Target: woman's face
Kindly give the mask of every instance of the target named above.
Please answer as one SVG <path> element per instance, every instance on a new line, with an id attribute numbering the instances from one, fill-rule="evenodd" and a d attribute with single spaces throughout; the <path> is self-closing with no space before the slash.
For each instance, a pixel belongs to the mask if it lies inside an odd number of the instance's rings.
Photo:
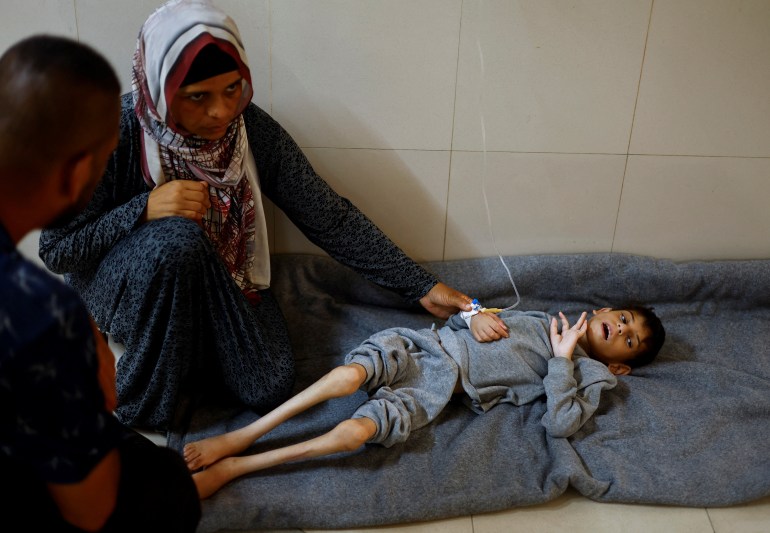
<path id="1" fill-rule="evenodd" d="M 230 123 L 236 116 L 238 111 L 242 93 L 242 77 L 238 71 L 232 71 L 181 87 L 176 93 L 171 104 L 171 115 L 178 126 L 187 133 L 209 140 L 217 140 L 225 134 Z"/>

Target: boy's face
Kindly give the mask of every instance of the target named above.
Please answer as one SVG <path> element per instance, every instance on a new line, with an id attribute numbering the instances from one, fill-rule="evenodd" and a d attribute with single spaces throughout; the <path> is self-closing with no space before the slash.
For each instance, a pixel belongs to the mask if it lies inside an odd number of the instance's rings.
<path id="1" fill-rule="evenodd" d="M 590 356 L 594 359 L 606 364 L 613 373 L 622 374 L 630 373 L 630 368 L 625 362 L 635 357 L 645 348 L 645 344 L 651 332 L 646 323 L 646 319 L 636 312 L 625 310 L 616 310 L 608 308 L 604 308 L 600 310 L 594 310 L 593 315 L 589 320 L 586 334 Z"/>

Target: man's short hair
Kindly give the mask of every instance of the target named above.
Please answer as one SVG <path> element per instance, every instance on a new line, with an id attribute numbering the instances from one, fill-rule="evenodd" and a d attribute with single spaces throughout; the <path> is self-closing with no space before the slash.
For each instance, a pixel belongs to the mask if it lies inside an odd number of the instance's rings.
<path id="1" fill-rule="evenodd" d="M 104 116 L 108 105 L 114 105 L 120 93 L 120 84 L 114 70 L 104 57 L 93 49 L 69 38 L 46 35 L 36 35 L 22 40 L 10 47 L 0 58 L 0 170 L 22 172 L 31 178 L 46 170 L 46 165 L 77 155 L 104 137 Z"/>

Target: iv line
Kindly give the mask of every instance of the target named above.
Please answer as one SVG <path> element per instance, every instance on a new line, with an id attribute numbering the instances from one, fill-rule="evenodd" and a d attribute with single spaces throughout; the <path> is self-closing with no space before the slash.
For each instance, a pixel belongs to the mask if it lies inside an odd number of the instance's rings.
<path id="1" fill-rule="evenodd" d="M 504 308 L 500 311 L 510 310 L 518 306 L 521 300 L 519 293 L 511 273 L 502 256 L 497 246 L 494 235 L 491 215 L 486 190 L 487 154 L 486 131 L 484 117 L 484 111 L 483 92 L 485 76 L 484 56 L 479 39 L 477 37 L 476 42 L 479 55 L 481 74 L 480 109 L 480 117 L 482 140 L 482 154 L 483 158 L 482 179 L 482 193 L 485 206 L 489 231 L 493 246 L 507 274 L 516 295 L 516 302 L 512 305 Z"/>

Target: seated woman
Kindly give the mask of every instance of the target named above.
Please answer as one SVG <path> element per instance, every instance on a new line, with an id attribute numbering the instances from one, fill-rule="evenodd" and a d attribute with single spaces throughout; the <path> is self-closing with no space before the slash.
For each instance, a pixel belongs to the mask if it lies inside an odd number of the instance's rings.
<path id="1" fill-rule="evenodd" d="M 259 412 L 269 410 L 291 394 L 294 382 L 294 364 L 284 319 L 270 288 L 270 258 L 262 194 L 278 206 L 313 243 L 366 278 L 419 304 L 442 319 L 459 309 L 470 309 L 470 298 L 449 287 L 408 257 L 348 200 L 339 196 L 317 175 L 299 148 L 282 127 L 252 102 L 251 75 L 239 31 L 232 19 L 205 0 L 172 0 L 151 15 L 141 29 L 133 64 L 133 92 L 123 97 L 119 142 L 100 184 L 84 213 L 66 226 L 41 232 L 40 255 L 49 269 L 60 274 L 79 292 L 102 332 L 109 333 L 126 347 L 117 367 L 118 418 L 128 425 L 163 430 L 182 422 L 187 414 L 182 407 L 200 402 L 203 396 L 233 398 Z"/>

